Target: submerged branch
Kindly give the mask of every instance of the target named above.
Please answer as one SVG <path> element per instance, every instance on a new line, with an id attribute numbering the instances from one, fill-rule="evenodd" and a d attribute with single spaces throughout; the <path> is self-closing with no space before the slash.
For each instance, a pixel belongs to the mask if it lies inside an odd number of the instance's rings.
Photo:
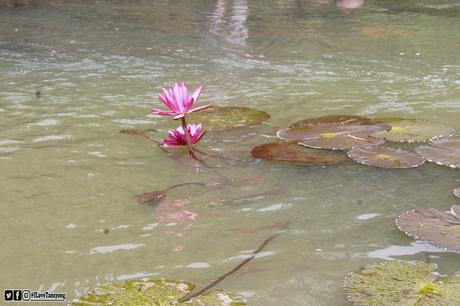
<path id="1" fill-rule="evenodd" d="M 188 301 L 195 297 L 203 294 L 224 280 L 228 276 L 232 275 L 256 257 L 258 253 L 259 253 L 275 238 L 283 232 L 278 232 L 264 240 L 263 242 L 250 256 L 228 272 L 224 274 L 207 286 L 196 292 L 185 296 L 177 301 L 179 303 L 183 303 Z"/>
<path id="2" fill-rule="evenodd" d="M 172 190 L 172 189 L 184 186 L 193 185 L 208 186 L 204 183 L 196 182 L 190 182 L 188 183 L 183 183 L 174 185 L 167 188 L 163 190 L 150 192 L 147 192 L 140 194 L 134 196 L 139 204 L 147 204 L 152 206 L 158 203 L 163 200 L 166 196 L 166 192 Z"/>

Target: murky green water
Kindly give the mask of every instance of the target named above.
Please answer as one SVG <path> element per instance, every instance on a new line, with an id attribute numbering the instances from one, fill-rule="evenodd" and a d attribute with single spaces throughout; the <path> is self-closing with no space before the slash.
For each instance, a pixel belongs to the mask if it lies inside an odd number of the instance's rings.
<path id="1" fill-rule="evenodd" d="M 247 153 L 253 146 L 272 140 L 276 130 L 302 118 L 338 113 L 377 116 L 406 116 L 437 120 L 460 131 L 460 8 L 428 8 L 439 1 L 367 1 L 361 9 L 343 12 L 327 1 L 226 1 L 99 1 L 91 5 L 73 1 L 19 1 L 16 7 L 6 6 L 0 0 L 0 239 L 0 289 L 13 287 L 67 292 L 68 301 L 106 281 L 143 276 L 153 276 L 190 280 L 202 287 L 235 266 L 247 253 L 289 222 L 289 231 L 276 238 L 258 258 L 217 286 L 244 295 L 250 305 L 348 305 L 340 288 L 345 274 L 367 263 L 393 259 L 430 260 L 439 264 L 442 274 L 460 270 L 459 256 L 413 240 L 394 228 L 394 218 L 405 210 L 420 207 L 449 208 L 455 201 L 451 189 L 460 186 L 459 171 L 428 164 L 413 170 L 381 170 L 353 164 L 325 167 L 300 167 L 252 160 Z M 118 133 L 122 128 L 155 129 L 159 140 L 174 123 L 149 114 L 152 107 L 161 105 L 154 95 L 161 87 L 183 80 L 205 85 L 201 101 L 221 105 L 249 106 L 269 112 L 273 117 L 262 127 L 244 132 L 210 133 L 200 147 L 232 158 L 228 160 L 208 159 L 210 169 L 177 154 L 170 156 L 144 139 Z M 138 205 L 132 196 L 185 182 L 204 182 L 218 187 L 187 186 L 172 192 L 156 207 Z"/>

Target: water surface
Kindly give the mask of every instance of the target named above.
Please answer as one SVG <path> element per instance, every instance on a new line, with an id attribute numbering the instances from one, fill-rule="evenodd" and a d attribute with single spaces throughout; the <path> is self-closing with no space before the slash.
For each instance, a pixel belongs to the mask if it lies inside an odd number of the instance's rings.
<path id="1" fill-rule="evenodd" d="M 67 292 L 68 301 L 108 281 L 147 276 L 187 279 L 202 287 L 229 270 L 270 235 L 289 224 L 289 231 L 276 238 L 258 258 L 218 286 L 240 294 L 252 305 L 348 305 L 340 288 L 345 274 L 367 263 L 396 259 L 429 260 L 438 263 L 443 274 L 460 270 L 458 256 L 413 240 L 395 228 L 393 219 L 405 210 L 420 207 L 447 209 L 456 202 L 451 191 L 460 185 L 459 171 L 427 164 L 412 170 L 383 170 L 351 164 L 323 167 L 299 167 L 254 160 L 247 154 L 253 146 L 272 140 L 277 129 L 303 118 L 334 114 L 414 117 L 440 121 L 460 131 L 460 57 L 459 10 L 451 0 L 447 9 L 436 6 L 438 1 L 367 1 L 361 9 L 344 11 L 327 1 L 221 1 L 99 1 L 89 4 L 85 1 L 16 1 L 16 7 L 0 3 L 0 165 L 1 211 L 0 287 Z M 154 94 L 162 87 L 186 79 L 193 87 L 203 83 L 202 103 L 256 107 L 270 113 L 273 118 L 257 129 L 224 133 L 210 133 L 200 147 L 231 158 L 227 160 L 208 160 L 212 170 L 176 153 L 170 156 L 144 139 L 118 133 L 122 128 L 155 129 L 154 135 L 159 141 L 175 123 L 150 114 L 150 108 L 161 106 Z M 137 205 L 134 195 L 186 182 L 199 182 L 218 187 L 189 186 L 177 189 L 156 207 Z"/>

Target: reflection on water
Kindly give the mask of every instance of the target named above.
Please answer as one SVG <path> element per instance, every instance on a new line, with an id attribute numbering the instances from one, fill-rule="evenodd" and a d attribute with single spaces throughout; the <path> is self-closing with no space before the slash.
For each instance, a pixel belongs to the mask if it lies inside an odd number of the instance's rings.
<path id="1" fill-rule="evenodd" d="M 451 51 L 460 48 L 458 8 L 453 1 L 446 1 L 447 8 L 432 1 L 367 1 L 357 9 L 336 8 L 340 1 L 187 1 L 102 1 L 94 2 L 41 0 L 37 1 L 0 1 L 0 215 L 0 237 L 6 247 L 0 248 L 1 287 L 64 291 L 73 298 L 104 282 L 147 276 L 186 279 L 203 286 L 232 268 L 274 232 L 290 229 L 272 241 L 258 258 L 221 284 L 222 288 L 241 294 L 252 305 L 347 305 L 340 288 L 345 274 L 367 263 L 391 259 L 430 260 L 439 264 L 441 273 L 460 270 L 458 256 L 412 240 L 394 227 L 394 218 L 403 211 L 417 207 L 449 208 L 455 200 L 451 191 L 460 185 L 458 171 L 427 164 L 418 169 L 391 171 L 350 164 L 325 167 L 301 167 L 254 160 L 249 155 L 250 147 L 273 140 L 276 130 L 302 118 L 339 113 L 378 116 L 411 116 L 442 122 L 460 131 L 460 54 Z M 270 120 L 256 129 L 208 133 L 199 148 L 219 157 L 207 157 L 208 168 L 177 152 L 168 154 L 146 139 L 119 132 L 123 129 L 149 130 L 150 136 L 159 141 L 174 124 L 149 113 L 159 103 L 154 94 L 162 87 L 183 79 L 204 86 L 202 103 L 256 107 L 273 115 Z M 152 206 L 138 204 L 134 196 L 189 182 L 199 182 L 207 185 L 176 188 Z"/>
<path id="2" fill-rule="evenodd" d="M 209 25 L 211 36 L 219 41 L 224 41 L 229 44 L 244 47 L 246 46 L 246 41 L 248 38 L 248 30 L 245 26 L 249 11 L 247 0 L 234 0 L 230 1 L 222 0 L 215 0 L 215 8 L 210 16 L 210 20 Z"/>

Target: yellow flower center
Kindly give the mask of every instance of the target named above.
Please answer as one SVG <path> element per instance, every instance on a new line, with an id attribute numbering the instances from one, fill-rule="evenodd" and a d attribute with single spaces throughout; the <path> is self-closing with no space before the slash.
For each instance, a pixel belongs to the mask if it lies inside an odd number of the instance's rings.
<path id="1" fill-rule="evenodd" d="M 331 138 L 335 138 L 336 136 L 336 134 L 334 133 L 324 133 L 320 135 L 322 138 L 331 139 Z"/>
<path id="2" fill-rule="evenodd" d="M 391 159 L 391 156 L 387 154 L 381 153 L 383 154 L 378 154 L 377 157 L 381 159 L 385 159 L 386 160 Z"/>
<path id="3" fill-rule="evenodd" d="M 406 128 L 398 126 L 395 126 L 391 128 L 391 132 L 397 133 L 401 133 L 405 131 L 406 129 Z"/>

